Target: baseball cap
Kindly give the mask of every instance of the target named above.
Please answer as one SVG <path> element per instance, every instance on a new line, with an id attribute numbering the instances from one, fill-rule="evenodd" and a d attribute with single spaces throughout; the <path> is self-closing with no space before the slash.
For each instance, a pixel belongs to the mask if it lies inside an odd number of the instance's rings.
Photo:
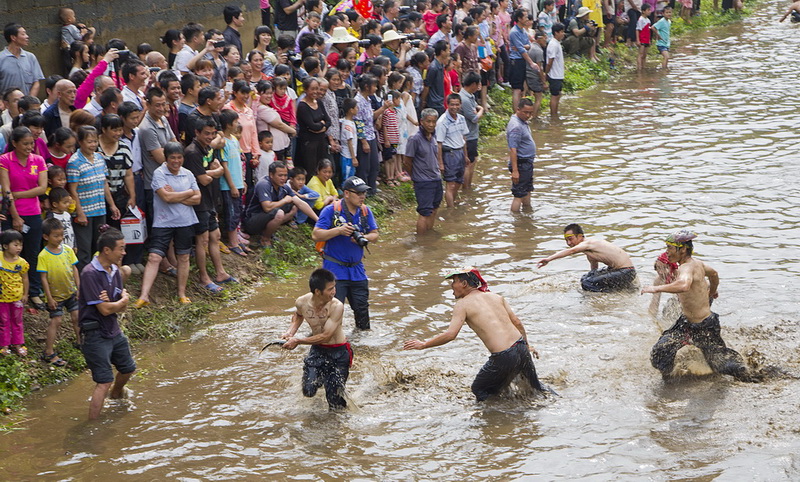
<path id="1" fill-rule="evenodd" d="M 352 176 L 347 178 L 342 185 L 342 189 L 345 191 L 365 192 L 370 189 L 368 185 L 360 178 L 356 176 Z"/>

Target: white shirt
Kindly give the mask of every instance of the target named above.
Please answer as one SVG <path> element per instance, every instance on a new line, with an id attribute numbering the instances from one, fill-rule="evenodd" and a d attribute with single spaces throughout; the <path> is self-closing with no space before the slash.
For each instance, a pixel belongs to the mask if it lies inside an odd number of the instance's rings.
<path id="1" fill-rule="evenodd" d="M 465 136 L 470 132 L 465 119 L 460 113 L 454 119 L 447 110 L 445 113 L 441 115 L 437 122 L 435 132 L 436 141 L 441 142 L 443 147 L 454 150 L 463 148 L 466 143 Z"/>
<path id="2" fill-rule="evenodd" d="M 176 54 L 174 65 L 174 70 L 182 73 L 186 73 L 190 72 L 190 70 L 187 63 L 199 53 L 188 45 L 184 45 L 181 51 Z"/>
<path id="3" fill-rule="evenodd" d="M 102 108 L 95 98 L 92 98 L 90 102 L 82 108 L 91 114 L 96 117 L 102 112 Z"/>
<path id="4" fill-rule="evenodd" d="M 144 99 L 140 91 L 135 92 L 126 85 L 122 90 L 123 101 L 129 101 L 134 103 L 138 106 L 143 110 L 145 109 L 144 103 Z"/>
<path id="5" fill-rule="evenodd" d="M 549 63 L 551 58 L 553 61 L 548 76 L 553 79 L 559 80 L 563 80 L 564 76 L 564 60 L 562 47 L 560 42 L 554 38 L 549 41 L 547 46 L 546 57 Z"/>

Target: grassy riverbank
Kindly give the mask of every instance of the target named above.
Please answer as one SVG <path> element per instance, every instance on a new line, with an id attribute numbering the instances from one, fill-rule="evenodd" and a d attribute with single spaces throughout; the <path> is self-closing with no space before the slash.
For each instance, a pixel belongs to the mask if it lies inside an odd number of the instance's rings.
<path id="1" fill-rule="evenodd" d="M 304 224 L 295 228 L 286 227 L 280 230 L 272 249 L 243 258 L 233 254 L 223 255 L 223 262 L 227 271 L 239 280 L 240 284 L 228 284 L 222 294 L 214 295 L 191 282 L 197 269 L 192 265 L 187 294 L 194 302 L 189 306 L 180 305 L 176 299 L 175 279 L 162 275 L 157 278 L 151 293 L 152 306 L 137 310 L 128 309 L 121 321 L 126 334 L 133 344 L 151 341 L 173 340 L 190 330 L 205 325 L 209 314 L 249 294 L 253 287 L 261 283 L 279 282 L 294 275 L 298 270 L 318 265 L 319 259 L 311 239 L 311 225 Z M 26 395 L 45 386 L 63 382 L 80 375 L 87 369 L 82 354 L 73 346 L 74 336 L 68 320 L 63 321 L 56 348 L 61 357 L 68 362 L 67 366 L 60 368 L 40 362 L 39 357 L 43 349 L 44 334 L 49 322 L 46 312 L 37 314 L 25 313 L 26 344 L 30 354 L 24 359 L 14 356 L 0 358 L 0 413 L 10 413 L 17 408 Z M 396 187 L 383 187 L 378 195 L 368 200 L 383 234 L 392 234 L 391 218 L 394 213 L 415 205 L 412 186 L 407 183 Z M 132 276 L 125 285 L 134 298 L 140 292 L 141 276 Z M 23 418 L 12 416 L 5 420 L 0 420 L 0 430 L 12 430 Z"/>
<path id="2" fill-rule="evenodd" d="M 600 62 L 592 62 L 585 57 L 571 56 L 565 58 L 565 75 L 563 91 L 568 94 L 579 92 L 605 82 L 614 77 L 634 71 L 636 67 L 636 50 L 628 47 L 623 43 L 619 43 L 599 52 Z M 754 7 L 758 4 L 758 0 L 745 1 L 745 6 L 741 13 L 730 10 L 726 12 L 708 9 L 693 17 L 690 24 L 678 16 L 679 8 L 673 13 L 671 36 L 674 53 L 676 43 L 679 49 L 680 38 L 690 32 L 699 31 L 730 24 L 739 21 L 751 13 Z M 504 132 L 509 117 L 513 112 L 510 90 L 492 89 L 490 93 L 490 108 L 481 123 L 480 130 L 482 136 L 494 136 Z M 648 64 L 651 69 L 659 63 L 661 58 L 655 47 L 651 47 L 648 57 Z M 545 93 L 540 111 L 547 114 L 549 107 L 549 93 Z"/>

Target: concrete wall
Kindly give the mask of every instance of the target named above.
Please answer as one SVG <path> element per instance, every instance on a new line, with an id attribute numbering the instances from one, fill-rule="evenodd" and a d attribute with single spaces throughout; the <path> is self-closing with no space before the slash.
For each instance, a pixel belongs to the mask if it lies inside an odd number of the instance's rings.
<path id="1" fill-rule="evenodd" d="M 166 54 L 166 49 L 159 39 L 168 28 L 180 28 L 190 21 L 200 22 L 206 28 L 225 29 L 222 11 L 225 5 L 238 5 L 245 13 L 246 23 L 241 33 L 245 51 L 251 47 L 253 29 L 261 23 L 258 0 L 39 0 L 0 0 L 0 16 L 2 25 L 13 21 L 22 24 L 31 37 L 29 49 L 37 55 L 45 75 L 61 72 L 59 57 L 60 29 L 61 25 L 57 14 L 60 7 L 64 6 L 74 8 L 78 21 L 97 28 L 96 41 L 103 44 L 109 39 L 117 37 L 125 40 L 131 50 L 135 50 L 138 44 L 144 42 L 151 44 L 155 49 Z M 0 43 L 4 47 L 5 41 L 0 38 Z"/>

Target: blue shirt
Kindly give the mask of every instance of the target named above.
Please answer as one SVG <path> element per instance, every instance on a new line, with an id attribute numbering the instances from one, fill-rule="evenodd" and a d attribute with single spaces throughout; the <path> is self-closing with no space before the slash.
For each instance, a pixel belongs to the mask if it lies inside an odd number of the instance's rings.
<path id="1" fill-rule="evenodd" d="M 301 189 L 296 192 L 299 195 L 305 195 L 309 197 L 303 200 L 313 208 L 314 205 L 319 197 L 319 193 L 305 185 Z M 296 221 L 301 224 L 306 222 L 309 216 L 298 210 L 295 216 Z"/>
<path id="2" fill-rule="evenodd" d="M 516 25 L 510 31 L 509 39 L 510 43 L 509 54 L 509 59 L 522 59 L 522 52 L 527 52 L 530 42 L 527 33 Z"/>
<path id="3" fill-rule="evenodd" d="M 528 159 L 533 160 L 536 153 L 536 148 L 529 125 L 523 121 L 515 114 L 509 120 L 506 131 L 508 147 L 516 149 L 518 159 Z"/>
<path id="4" fill-rule="evenodd" d="M 346 263 L 358 263 L 350 268 L 328 260 L 323 260 L 323 268 L 333 272 L 338 280 L 361 281 L 368 279 L 362 261 L 364 249 L 355 244 L 350 236 L 339 235 L 327 241 L 323 252 L 328 256 Z M 342 225 L 341 220 L 334 218 L 334 206 L 332 204 L 325 207 L 320 213 L 315 227 L 326 230 Z M 357 210 L 355 216 L 348 212 L 345 216 L 346 204 L 342 201 L 342 212 L 338 215 L 343 216 L 358 228 L 362 227 L 361 214 L 361 207 Z M 367 207 L 366 230 L 365 234 L 378 229 L 372 211 Z"/>
<path id="5" fill-rule="evenodd" d="M 226 138 L 226 143 L 222 153 L 222 161 L 227 162 L 227 167 L 231 175 L 232 182 L 237 189 L 244 189 L 242 161 L 241 163 L 241 151 L 239 141 L 235 138 Z M 230 188 L 224 176 L 220 178 L 220 189 L 223 191 L 230 191 Z"/>
<path id="6" fill-rule="evenodd" d="M 276 202 L 288 195 L 294 197 L 295 193 L 288 184 L 285 184 L 278 189 L 274 187 L 269 177 L 267 176 L 258 181 L 254 188 L 252 196 L 246 210 L 245 218 L 249 218 L 252 215 L 263 211 L 261 203 L 265 201 Z"/>
<path id="7" fill-rule="evenodd" d="M 110 274 L 101 264 L 96 256 L 92 261 L 84 267 L 80 275 L 79 306 L 79 323 L 97 321 L 100 326 L 100 330 L 102 338 L 113 338 L 121 333 L 116 312 L 105 316 L 97 309 L 97 305 L 104 302 L 99 298 L 102 291 L 106 291 L 109 302 L 115 302 L 121 299 L 123 284 L 118 267 L 112 263 Z"/>
<path id="8" fill-rule="evenodd" d="M 662 18 L 651 27 L 658 32 L 658 39 L 656 42 L 656 47 L 661 47 L 670 48 L 670 37 L 671 21 L 666 19 L 667 18 Z"/>
<path id="9" fill-rule="evenodd" d="M 190 226 L 198 222 L 194 207 L 180 203 L 169 203 L 161 199 L 156 191 L 169 185 L 175 193 L 190 190 L 200 191 L 194 174 L 186 168 L 181 167 L 177 175 L 171 173 L 165 162 L 154 171 L 151 187 L 154 193 L 153 200 L 153 228 L 173 228 Z"/>
<path id="10" fill-rule="evenodd" d="M 17 57 L 6 48 L 0 52 L 0 92 L 4 92 L 11 87 L 19 88 L 25 95 L 29 95 L 33 83 L 44 79 L 44 76 L 36 56 L 32 53 L 21 49 L 20 56 Z"/>

